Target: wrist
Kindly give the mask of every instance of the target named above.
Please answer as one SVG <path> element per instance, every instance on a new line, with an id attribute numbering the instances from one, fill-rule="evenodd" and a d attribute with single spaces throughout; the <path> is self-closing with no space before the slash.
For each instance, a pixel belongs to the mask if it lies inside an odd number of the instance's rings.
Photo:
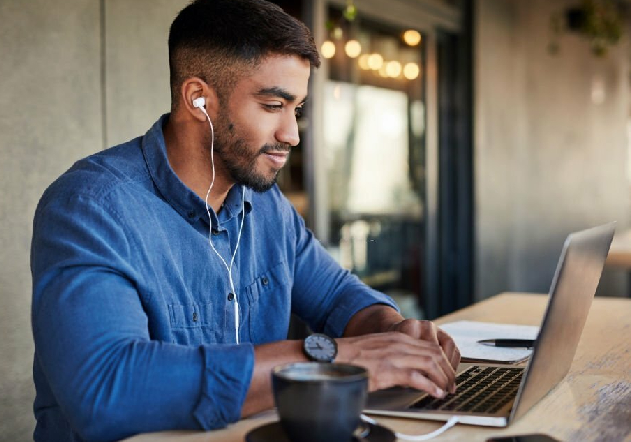
<path id="1" fill-rule="evenodd" d="M 358 336 L 373 333 L 381 333 L 390 331 L 395 325 L 401 322 L 405 319 L 393 308 L 387 305 L 379 304 L 372 305 L 361 310 L 354 315 L 349 322 L 343 336 Z"/>
<path id="2" fill-rule="evenodd" d="M 356 360 L 359 355 L 359 350 L 357 346 L 353 344 L 354 338 L 336 338 L 338 352 L 335 361 L 341 363 L 352 363 Z"/>

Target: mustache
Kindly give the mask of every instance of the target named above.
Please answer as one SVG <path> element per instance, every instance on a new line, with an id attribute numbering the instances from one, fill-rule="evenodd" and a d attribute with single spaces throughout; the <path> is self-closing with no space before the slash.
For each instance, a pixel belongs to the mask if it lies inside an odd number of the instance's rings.
<path id="1" fill-rule="evenodd" d="M 288 144 L 282 143 L 278 143 L 271 145 L 272 144 L 267 144 L 265 145 L 259 150 L 258 155 L 259 155 L 272 152 L 290 152 L 291 148 L 292 147 Z"/>

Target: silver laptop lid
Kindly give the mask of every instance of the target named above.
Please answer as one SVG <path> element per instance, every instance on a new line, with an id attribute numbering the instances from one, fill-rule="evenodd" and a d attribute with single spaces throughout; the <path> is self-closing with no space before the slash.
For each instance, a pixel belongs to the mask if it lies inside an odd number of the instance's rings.
<path id="1" fill-rule="evenodd" d="M 570 234 L 565 242 L 551 286 L 547 309 L 538 336 L 510 417 L 509 422 L 519 418 L 525 413 L 555 386 L 569 371 L 604 265 L 615 230 L 615 221 L 601 226 Z"/>

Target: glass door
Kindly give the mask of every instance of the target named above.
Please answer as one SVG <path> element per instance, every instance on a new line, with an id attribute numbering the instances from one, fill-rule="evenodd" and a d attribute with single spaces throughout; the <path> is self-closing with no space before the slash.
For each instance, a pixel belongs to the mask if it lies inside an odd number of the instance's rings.
<path id="1" fill-rule="evenodd" d="M 328 222 L 328 249 L 341 265 L 355 273 L 369 285 L 393 297 L 409 317 L 424 317 L 421 306 L 425 282 L 425 173 L 426 117 L 424 43 L 423 34 L 415 29 L 387 25 L 358 15 L 348 21 L 345 8 L 330 6 L 327 12 L 328 38 L 322 43 L 321 54 L 327 59 L 328 73 L 321 96 L 324 128 L 322 144 L 326 183 Z"/>
<path id="2" fill-rule="evenodd" d="M 461 270 L 471 268 L 470 249 L 471 211 L 453 210 L 472 205 L 471 194 L 463 191 L 470 185 L 471 179 L 452 179 L 472 167 L 470 145 L 466 131 L 461 131 L 471 114 L 470 105 L 458 106 L 469 67 L 461 63 L 444 63 L 452 57 L 459 60 L 469 57 L 471 49 L 460 43 L 471 39 L 472 34 L 466 24 L 471 16 L 464 0 L 398 0 L 392 3 L 381 0 L 308 0 L 304 5 L 307 19 L 323 57 L 322 67 L 313 73 L 308 107 L 309 127 L 305 139 L 306 190 L 309 197 L 308 224 L 338 262 L 371 286 L 392 296 L 401 307 L 404 316 L 431 319 L 469 303 L 466 292 L 472 285 L 466 271 L 460 278 Z M 455 45 L 441 44 L 446 36 L 455 36 Z M 444 138 L 454 130 L 459 135 Z"/>

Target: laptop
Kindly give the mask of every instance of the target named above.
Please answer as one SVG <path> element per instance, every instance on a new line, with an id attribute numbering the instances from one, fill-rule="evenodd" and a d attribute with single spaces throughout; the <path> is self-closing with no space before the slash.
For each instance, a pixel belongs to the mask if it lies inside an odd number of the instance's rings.
<path id="1" fill-rule="evenodd" d="M 445 421 L 456 415 L 460 423 L 484 426 L 505 427 L 523 415 L 561 381 L 569 371 L 604 265 L 615 230 L 615 222 L 600 226 L 570 234 L 564 244 L 550 289 L 548 303 L 532 353 L 525 367 L 495 364 L 459 364 L 457 375 L 457 392 L 439 400 L 420 391 L 408 388 L 396 387 L 369 393 L 365 413 L 369 414 Z"/>

